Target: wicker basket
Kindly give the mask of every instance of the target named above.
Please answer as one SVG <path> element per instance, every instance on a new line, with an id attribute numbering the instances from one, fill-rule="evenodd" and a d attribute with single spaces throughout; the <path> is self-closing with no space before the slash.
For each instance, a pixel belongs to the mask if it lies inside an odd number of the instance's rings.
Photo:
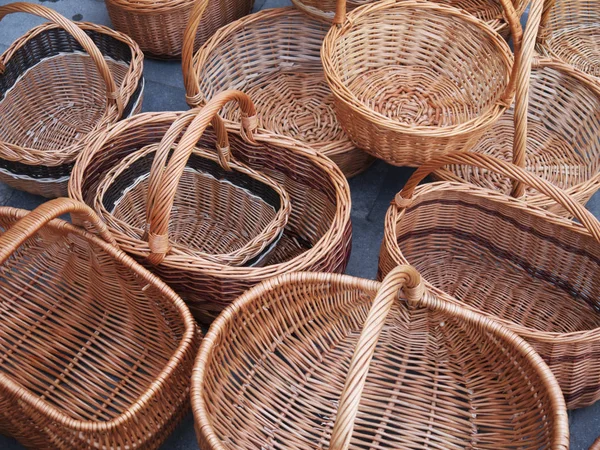
<path id="1" fill-rule="evenodd" d="M 544 13 L 538 36 L 538 51 L 542 54 L 557 58 L 594 77 L 600 77 L 600 6 L 597 1 L 585 0 L 546 0 Z"/>
<path id="2" fill-rule="evenodd" d="M 133 40 L 108 28 L 88 23 L 73 23 L 51 9 L 31 3 L 13 3 L 0 7 L 0 20 L 9 13 L 27 12 L 47 19 L 52 22 L 38 26 L 16 41 L 0 57 L 0 173 L 0 181 L 18 189 L 48 197 L 66 196 L 69 175 L 75 159 L 82 150 L 86 136 L 95 129 L 103 128 L 140 110 L 143 91 L 143 55 Z"/>
<path id="3" fill-rule="evenodd" d="M 37 449 L 157 449 L 176 426 L 189 407 L 189 379 L 200 338 L 191 315 L 180 298 L 161 281 L 112 245 L 114 240 L 90 208 L 69 199 L 56 199 L 31 212 L 5 207 L 0 207 L 0 286 L 1 294 L 0 338 L 0 433 L 12 436 L 27 447 Z M 54 218 L 68 212 L 90 222 L 101 237 Z"/>
<path id="4" fill-rule="evenodd" d="M 285 272 L 300 270 L 343 272 L 349 256 L 351 235 L 349 186 L 343 175 L 332 162 L 296 141 L 260 129 L 253 133 L 257 118 L 253 115 L 250 98 L 240 92 L 229 91 L 217 95 L 204 109 L 206 118 L 212 117 L 229 99 L 238 99 L 244 113 L 242 131 L 237 124 L 226 123 L 232 156 L 235 160 L 273 179 L 290 195 L 291 213 L 283 235 L 272 252 L 263 262 L 263 267 L 234 267 L 216 263 L 207 259 L 196 258 L 193 264 L 177 255 L 167 254 L 162 262 L 152 269 L 184 298 L 197 318 L 202 321 L 210 321 L 229 303 L 247 289 L 260 281 Z M 78 159 L 69 186 L 71 196 L 94 206 L 103 179 L 119 162 L 141 148 L 159 141 L 175 120 L 181 117 L 182 113 L 145 113 L 127 120 L 97 138 Z M 124 233 L 121 229 L 109 226 L 122 249 L 149 265 L 146 257 L 148 253 L 143 250 L 144 241 Z M 214 130 L 208 128 L 201 137 L 194 135 L 198 148 L 214 148 L 217 139 Z"/>
<path id="5" fill-rule="evenodd" d="M 510 36 L 510 29 L 508 24 L 503 17 L 503 7 L 499 0 L 433 0 L 437 3 L 444 4 L 464 10 L 485 21 L 496 31 L 506 39 Z M 336 7 L 339 2 L 335 0 L 290 0 L 297 8 L 315 19 L 331 23 L 335 18 Z M 346 4 L 348 11 L 365 4 L 372 3 L 377 0 L 347 0 Z M 344 16 L 340 14 L 336 23 L 342 23 Z M 518 13 L 522 13 L 522 7 L 520 7 Z"/>
<path id="6" fill-rule="evenodd" d="M 527 30 L 524 37 L 523 57 L 518 71 L 515 108 L 508 111 L 483 137 L 471 151 L 492 155 L 507 160 L 540 176 L 563 189 L 580 203 L 585 204 L 600 187 L 600 122 L 597 115 L 600 110 L 600 88 L 597 83 L 582 73 L 559 61 L 534 56 L 534 44 L 542 9 L 542 2 L 538 0 L 531 5 Z M 442 180 L 464 181 L 517 196 L 525 194 L 528 201 L 562 215 L 567 213 L 561 206 L 546 196 L 530 190 L 526 191 L 521 183 L 514 183 L 511 190 L 511 181 L 495 173 L 468 165 L 447 167 L 435 173 Z"/>
<path id="7" fill-rule="evenodd" d="M 493 321 L 425 292 L 418 273 L 412 267 L 399 267 L 381 283 L 335 274 L 296 273 L 283 275 L 259 285 L 241 296 L 215 321 L 201 347 L 192 376 L 192 403 L 199 446 L 204 450 L 287 449 L 391 449 L 534 448 L 569 449 L 568 415 L 558 384 L 545 363 L 523 339 Z M 406 298 L 398 296 L 403 287 Z"/>
<path id="8" fill-rule="evenodd" d="M 348 178 L 365 170 L 374 161 L 371 156 L 355 147 L 341 128 L 334 113 L 332 94 L 324 78 L 319 56 L 323 39 L 329 29 L 326 24 L 310 18 L 291 8 L 281 8 L 265 10 L 239 20 L 221 29 L 194 55 L 191 44 L 196 28 L 201 7 L 198 3 L 188 27 L 183 56 L 184 77 L 189 105 L 198 106 L 225 89 L 239 89 L 251 96 L 259 112 L 259 125 L 274 132 L 295 138 L 311 146 L 334 161 Z M 239 111 L 231 106 L 220 113 L 227 119 L 239 121 Z"/>
<path id="9" fill-rule="evenodd" d="M 555 186 L 507 162 L 482 154 L 462 153 L 432 161 L 418 169 L 391 206 L 386 217 L 384 238 L 380 259 L 380 277 L 384 276 L 398 264 L 412 264 L 421 272 L 429 287 L 446 299 L 455 298 L 467 305 L 497 319 L 529 342 L 546 361 L 556 376 L 570 408 L 584 407 L 600 400 L 600 288 L 600 223 L 581 205 Z M 560 203 L 587 228 L 507 195 L 464 183 L 442 182 L 414 188 L 426 175 L 446 164 L 470 164 L 497 172 L 534 188 Z"/>
<path id="10" fill-rule="evenodd" d="M 506 42 L 488 25 L 466 12 L 447 6 L 419 0 L 383 0 L 357 8 L 348 14 L 343 24 L 331 28 L 324 41 L 321 55 L 326 79 L 333 93 L 338 120 L 356 145 L 371 154 L 392 164 L 402 166 L 417 166 L 435 156 L 472 147 L 486 130 L 500 118 L 512 101 L 514 92 L 512 54 Z M 515 53 L 518 58 L 522 33 L 518 16 L 510 0 L 501 0 L 509 18 L 515 43 Z"/>
<path id="11" fill-rule="evenodd" d="M 112 23 L 116 29 L 130 36 L 136 41 L 147 56 L 163 59 L 176 58 L 180 57 L 185 29 L 190 17 L 190 13 L 195 4 L 202 3 L 201 7 L 204 12 L 198 30 L 193 39 L 197 48 L 201 45 L 220 28 L 233 21 L 250 13 L 255 0 L 106 0 L 106 4 Z"/>

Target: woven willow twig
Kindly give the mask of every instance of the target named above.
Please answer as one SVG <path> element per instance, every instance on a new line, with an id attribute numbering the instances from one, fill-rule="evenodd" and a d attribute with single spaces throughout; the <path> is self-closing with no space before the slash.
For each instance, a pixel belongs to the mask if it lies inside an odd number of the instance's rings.
<path id="1" fill-rule="evenodd" d="M 323 39 L 328 29 L 327 25 L 310 18 L 291 8 L 279 8 L 261 11 L 241 19 L 221 29 L 194 55 L 192 45 L 200 15 L 201 4 L 197 4 L 187 29 L 183 55 L 184 77 L 189 104 L 194 107 L 200 105 L 224 89 L 239 89 L 251 96 L 257 108 L 260 126 L 274 132 L 300 140 L 333 160 L 349 178 L 363 171 L 371 164 L 373 158 L 355 147 L 345 134 L 335 116 L 333 105 L 333 97 L 324 77 L 319 57 Z M 226 108 L 221 113 L 226 119 L 240 121 L 239 112 L 234 108 Z"/>
<path id="2" fill-rule="evenodd" d="M 159 447 L 187 411 L 189 378 L 200 337 L 191 315 L 180 298 L 160 280 L 111 244 L 115 242 L 104 225 L 91 209 L 70 199 L 59 199 L 48 202 L 32 212 L 4 207 L 0 207 L 0 263 L 1 283 L 0 351 L 3 356 L 0 366 L 0 432 L 14 437 L 29 448 L 59 449 L 132 448 L 154 449 Z M 78 220 L 89 222 L 101 238 L 63 221 L 52 219 L 70 211 Z"/>
<path id="3" fill-rule="evenodd" d="M 6 14 L 25 12 L 45 18 L 52 22 L 37 27 L 13 43 L 0 59 L 0 179 L 17 188 L 48 196 L 66 193 L 67 179 L 74 160 L 80 152 L 88 134 L 97 129 L 104 128 L 132 112 L 135 107 L 140 108 L 143 55 L 133 40 L 108 28 L 86 23 L 75 24 L 49 8 L 30 3 L 13 3 L 0 7 L 0 21 Z"/>
<path id="4" fill-rule="evenodd" d="M 194 5 L 200 4 L 203 11 L 200 26 L 192 39 L 197 49 L 201 45 L 221 27 L 250 13 L 253 6 L 254 0 L 128 0 L 107 0 L 106 5 L 112 22 L 116 29 L 130 36 L 138 42 L 142 50 L 149 56 L 160 58 L 177 58 L 181 54 L 184 32 Z"/>
<path id="5" fill-rule="evenodd" d="M 580 72 L 558 61 L 534 56 L 534 46 L 544 2 L 537 0 L 531 4 L 528 25 L 524 36 L 523 55 L 518 72 L 515 109 L 509 111 L 489 130 L 472 150 L 506 159 L 512 158 L 513 163 L 539 175 L 563 189 L 584 205 L 600 186 L 600 123 L 596 114 L 600 107 L 600 88 L 597 83 Z M 460 181 L 465 180 L 474 184 L 508 193 L 510 189 L 506 178 L 494 173 L 470 166 L 451 166 L 435 173 L 437 177 L 444 180 Z M 565 214 L 565 210 L 546 196 L 529 189 L 526 200 L 560 214 Z M 525 193 L 524 187 L 517 183 L 512 188 L 512 195 L 520 196 Z M 510 132 L 510 121 L 514 122 L 514 132 Z"/>
<path id="6" fill-rule="evenodd" d="M 206 450 L 250 450 L 261 446 L 282 450 L 333 449 L 413 449 L 434 448 L 454 450 L 465 448 L 547 448 L 566 450 L 569 445 L 568 420 L 564 400 L 555 378 L 538 354 L 522 338 L 490 319 L 425 292 L 419 276 L 410 266 L 394 269 L 382 284 L 342 275 L 315 273 L 290 273 L 265 281 L 242 295 L 216 319 L 201 346 L 192 375 L 192 403 L 199 446 Z"/>
<path id="7" fill-rule="evenodd" d="M 385 0 L 362 6 L 345 15 L 345 1 L 339 0 L 335 22 L 344 22 L 333 26 L 325 38 L 321 55 L 326 79 L 334 95 L 337 116 L 344 129 L 358 147 L 392 164 L 402 166 L 416 166 L 436 156 L 459 150 L 464 151 L 473 146 L 484 132 L 503 114 L 513 99 L 516 64 L 512 67 L 512 54 L 506 42 L 486 24 L 465 11 L 435 3 L 416 0 Z M 518 16 L 510 0 L 501 0 L 511 27 L 517 61 L 522 34 Z"/>
<path id="8" fill-rule="evenodd" d="M 436 159 L 418 169 L 391 206 L 386 217 L 384 239 L 380 256 L 380 277 L 397 265 L 410 263 L 419 269 L 430 289 L 450 301 L 455 299 L 499 321 L 526 339 L 546 361 L 557 378 L 570 408 L 584 407 L 600 399 L 600 362 L 596 356 L 600 349 L 600 317 L 599 311 L 600 288 L 600 223 L 588 210 L 558 187 L 508 162 L 482 154 L 464 153 Z M 443 182 L 415 188 L 420 181 L 432 171 L 446 164 L 470 164 L 515 180 L 551 198 L 581 223 L 575 223 L 513 197 L 465 183 Z"/>

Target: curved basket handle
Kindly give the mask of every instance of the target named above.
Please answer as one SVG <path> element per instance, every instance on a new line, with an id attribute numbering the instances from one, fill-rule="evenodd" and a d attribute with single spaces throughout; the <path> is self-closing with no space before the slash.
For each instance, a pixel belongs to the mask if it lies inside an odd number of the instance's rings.
<path id="1" fill-rule="evenodd" d="M 124 107 L 112 74 L 102 54 L 89 36 L 78 26 L 73 22 L 51 9 L 43 6 L 30 3 L 20 2 L 16 2 L 4 6 L 0 6 L 0 22 L 7 14 L 18 13 L 28 13 L 48 20 L 56 24 L 73 36 L 77 41 L 86 51 L 90 55 L 106 85 L 106 94 L 109 105 L 115 104 L 120 117 L 123 113 Z M 5 69 L 4 64 L 0 62 L 0 73 L 3 73 Z"/>
<path id="2" fill-rule="evenodd" d="M 459 152 L 430 160 L 416 170 L 407 182 L 401 192 L 397 194 L 394 202 L 398 208 L 404 208 L 410 205 L 415 188 L 426 176 L 446 165 L 463 164 L 489 170 L 520 182 L 535 189 L 561 205 L 571 214 L 578 219 L 596 240 L 600 243 L 600 222 L 582 205 L 561 189 L 549 182 L 513 164 L 484 154 L 468 152 Z"/>
<path id="3" fill-rule="evenodd" d="M 239 91 L 229 90 L 219 93 L 214 97 L 203 107 L 192 110 L 192 116 L 185 116 L 180 120 L 175 122 L 162 140 L 151 170 L 147 209 L 147 221 L 149 228 L 147 235 L 151 253 L 148 257 L 148 261 L 153 264 L 160 264 L 169 251 L 168 228 L 172 209 L 180 179 L 184 172 L 187 162 L 199 140 L 210 123 L 216 124 L 216 133 L 221 135 L 219 161 L 225 170 L 229 170 L 229 146 L 224 125 L 218 114 L 224 105 L 233 100 L 237 101 L 242 112 L 242 136 L 253 143 L 252 133 L 257 127 L 256 110 L 249 96 Z M 169 152 L 174 142 L 186 125 L 187 129 L 179 141 L 165 168 L 164 166 Z"/>
<path id="4" fill-rule="evenodd" d="M 552 14 L 552 11 L 555 5 L 555 0 L 545 0 L 541 20 L 539 26 L 537 41 L 539 44 L 544 45 L 547 38 L 551 30 L 548 27 L 548 23 Z"/>
<path id="5" fill-rule="evenodd" d="M 193 58 L 194 60 L 194 44 L 200 22 L 203 15 L 208 5 L 208 0 L 196 0 L 190 14 L 188 23 L 183 36 L 182 55 L 182 68 L 187 101 L 188 105 L 197 105 L 201 103 L 194 100 L 198 93 L 199 85 L 198 77 L 194 69 Z"/>
<path id="6" fill-rule="evenodd" d="M 111 245 L 119 246 L 108 230 L 106 225 L 100 219 L 92 209 L 83 203 L 69 198 L 58 198 L 49 201 L 41 205 L 29 213 L 4 233 L 0 237 L 0 264 L 4 263 L 8 257 L 16 251 L 26 240 L 30 238 L 45 225 L 52 220 L 64 214 L 69 213 L 80 222 L 86 221 L 90 222 L 100 236 Z"/>
<path id="7" fill-rule="evenodd" d="M 425 294 L 425 288 L 416 269 L 411 266 L 398 266 L 389 273 L 383 281 L 377 293 L 365 322 L 352 359 L 340 401 L 338 411 L 333 429 L 329 449 L 334 450 L 347 450 L 349 447 L 362 394 L 372 358 L 387 317 L 401 289 L 405 292 L 408 302 L 413 305 L 418 305 L 421 301 Z"/>

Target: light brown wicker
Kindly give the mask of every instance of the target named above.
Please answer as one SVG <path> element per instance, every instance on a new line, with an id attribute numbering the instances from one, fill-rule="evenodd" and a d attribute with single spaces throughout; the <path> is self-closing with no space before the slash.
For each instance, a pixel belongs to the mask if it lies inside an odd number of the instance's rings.
<path id="1" fill-rule="evenodd" d="M 557 60 L 534 56 L 534 45 L 544 2 L 538 0 L 531 4 L 528 23 L 523 42 L 522 57 L 517 75 L 516 101 L 514 109 L 507 111 L 472 150 L 505 159 L 542 177 L 563 189 L 584 205 L 600 187 L 600 86 L 588 76 Z M 465 180 L 474 184 L 519 196 L 526 194 L 526 200 L 564 216 L 566 211 L 553 200 L 530 189 L 526 192 L 522 183 L 516 183 L 511 187 L 510 181 L 496 173 L 468 165 L 448 167 L 436 172 L 437 179 L 456 181 Z"/>
<path id="2" fill-rule="evenodd" d="M 598 437 L 598 438 L 592 445 L 589 450 L 600 450 L 600 437 Z"/>
<path id="3" fill-rule="evenodd" d="M 384 276 L 398 264 L 412 264 L 421 272 L 429 287 L 445 299 L 455 299 L 498 320 L 528 341 L 546 361 L 557 378 L 569 408 L 583 407 L 600 400 L 600 224 L 594 216 L 562 190 L 546 181 L 508 162 L 482 154 L 462 153 L 433 160 L 417 170 L 388 210 L 380 259 L 380 277 Z M 415 188 L 418 183 L 431 172 L 446 164 L 470 164 L 499 173 L 532 187 L 561 204 L 572 216 L 577 217 L 583 226 L 525 202 L 500 193 L 465 183 L 441 182 Z"/>
<path id="4" fill-rule="evenodd" d="M 74 160 L 82 149 L 85 139 L 93 130 L 104 128 L 120 119 L 141 110 L 143 55 L 133 40 L 106 27 L 87 23 L 73 23 L 49 8 L 31 3 L 12 3 L 0 7 L 0 20 L 8 14 L 26 12 L 52 21 L 35 28 L 14 42 L 0 58 L 0 174 L 0 180 L 16 188 L 47 197 L 66 195 L 68 179 Z"/>
<path id="5" fill-rule="evenodd" d="M 325 38 L 321 55 L 326 79 L 333 93 L 338 120 L 356 145 L 371 154 L 392 164 L 402 166 L 416 166 L 435 156 L 472 147 L 486 130 L 498 120 L 512 102 L 514 91 L 513 57 L 507 43 L 488 25 L 466 12 L 445 5 L 417 0 L 383 0 L 354 9 L 340 26 L 333 26 Z M 518 60 L 522 32 L 517 14 L 510 0 L 501 0 L 510 24 L 515 43 L 515 54 Z M 344 5 L 341 1 L 339 17 L 344 17 Z"/>
<path id="6" fill-rule="evenodd" d="M 274 249 L 263 262 L 264 267 L 233 267 L 198 258 L 192 263 L 177 255 L 167 254 L 162 263 L 152 268 L 185 299 L 198 320 L 211 321 L 225 306 L 247 289 L 263 280 L 282 273 L 300 270 L 343 272 L 349 258 L 351 235 L 349 186 L 343 175 L 331 161 L 295 140 L 260 129 L 255 130 L 256 116 L 243 117 L 241 132 L 238 124 L 226 123 L 232 158 L 274 180 L 290 195 L 291 213 L 283 235 Z M 173 122 L 186 113 L 144 113 L 120 123 L 107 132 L 100 134 L 77 161 L 69 187 L 70 195 L 91 205 L 95 205 L 99 186 L 107 173 L 124 158 L 144 147 L 160 141 Z M 140 239 L 129 235 L 118 228 L 109 226 L 122 249 L 149 265 Z M 210 111 L 205 108 L 205 118 L 211 118 L 224 104 L 226 99 L 232 98 L 251 106 L 251 101 L 244 93 L 228 91 L 213 98 Z M 215 131 L 209 127 L 198 139 L 197 148 L 214 148 L 216 139 Z M 245 105 L 241 110 L 247 114 L 251 110 Z"/>
<path id="7" fill-rule="evenodd" d="M 444 4 L 464 10 L 489 23 L 491 27 L 505 38 L 509 38 L 510 30 L 508 24 L 503 17 L 503 10 L 502 5 L 499 0 L 433 0 L 437 3 Z M 315 19 L 332 23 L 336 18 L 336 23 L 343 23 L 343 16 L 335 18 L 335 14 L 338 0 L 290 0 L 297 8 Z M 377 0 L 349 0 L 345 2 L 349 11 L 364 4 L 372 3 Z M 522 4 L 520 4 L 518 9 L 519 15 L 522 11 Z"/>
<path id="8" fill-rule="evenodd" d="M 343 131 L 335 116 L 332 94 L 324 78 L 319 56 L 323 39 L 328 29 L 328 25 L 310 18 L 291 8 L 280 8 L 264 10 L 236 21 L 220 30 L 195 54 L 191 45 L 200 15 L 201 5 L 197 4 L 186 33 L 183 55 L 184 80 L 190 106 L 198 106 L 225 89 L 239 89 L 251 96 L 257 108 L 259 116 L 259 126 L 302 141 L 333 160 L 348 177 L 354 176 L 367 168 L 374 161 L 371 156 L 355 147 Z M 220 113 L 227 119 L 239 121 L 239 111 L 231 106 Z"/>
<path id="9" fill-rule="evenodd" d="M 191 11 L 195 4 L 200 4 L 203 12 L 199 27 L 193 38 L 196 48 L 203 44 L 218 29 L 233 21 L 250 13 L 253 6 L 254 0 L 106 0 L 106 4 L 112 23 L 116 29 L 130 36 L 136 41 L 147 56 L 159 58 L 178 58 L 181 54 L 184 32 L 190 16 Z"/>
<path id="10" fill-rule="evenodd" d="M 14 437 L 25 446 L 35 449 L 156 449 L 173 430 L 188 408 L 189 379 L 200 338 L 192 317 L 182 300 L 166 285 L 113 245 L 114 240 L 91 209 L 70 199 L 57 199 L 44 204 L 32 212 L 0 206 L 0 289 L 1 293 L 0 308 L 0 432 Z M 55 218 L 68 212 L 91 223 L 100 237 Z"/>
<path id="11" fill-rule="evenodd" d="M 594 77 L 600 77 L 600 6 L 597 1 L 589 0 L 546 0 L 544 13 L 538 37 L 538 51 L 543 54 L 557 58 Z"/>
<path id="12" fill-rule="evenodd" d="M 336 274 L 292 273 L 268 280 L 241 296 L 216 319 L 202 344 L 192 375 L 192 403 L 199 445 L 203 450 L 288 449 L 384 449 L 543 448 L 561 450 L 569 448 L 568 420 L 564 400 L 555 378 L 545 363 L 522 338 L 488 318 L 445 301 L 424 289 L 417 271 L 407 266 L 397 268 L 381 283 Z"/>

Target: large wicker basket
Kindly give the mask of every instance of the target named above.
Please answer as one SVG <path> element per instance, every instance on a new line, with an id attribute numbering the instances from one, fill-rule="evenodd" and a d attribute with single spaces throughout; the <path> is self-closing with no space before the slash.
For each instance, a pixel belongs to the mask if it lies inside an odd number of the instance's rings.
<path id="1" fill-rule="evenodd" d="M 181 299 L 160 280 L 114 246 L 114 240 L 90 208 L 71 199 L 56 199 L 31 212 L 5 207 L 0 207 L 0 292 L 0 352 L 3 356 L 0 362 L 0 433 L 12 436 L 30 449 L 118 449 L 133 448 L 156 449 L 174 429 L 189 407 L 189 380 L 200 337 L 190 313 Z M 100 237 L 55 218 L 68 212 L 91 223 Z"/>
<path id="2" fill-rule="evenodd" d="M 517 76 L 516 103 L 483 137 L 472 150 L 505 159 L 538 175 L 558 186 L 584 205 L 600 187 L 600 87 L 596 81 L 558 60 L 534 57 L 534 44 L 542 9 L 542 1 L 537 0 L 531 4 L 528 23 L 524 38 L 523 54 Z M 526 194 L 526 200 L 562 215 L 566 214 L 565 210 L 553 200 L 530 189 L 526 191 L 521 183 L 513 183 L 497 173 L 468 165 L 447 167 L 435 173 L 442 180 L 460 181 L 464 180 L 477 185 L 518 196 Z"/>
<path id="3" fill-rule="evenodd" d="M 510 31 L 508 23 L 504 20 L 503 13 L 503 7 L 499 0 L 433 0 L 437 3 L 449 5 L 464 10 L 489 23 L 489 25 L 506 39 L 509 37 Z M 321 21 L 343 23 L 343 17 L 342 13 L 336 18 L 336 9 L 339 3 L 337 0 L 291 0 L 296 7 L 305 13 Z M 377 0 L 347 0 L 346 7 L 351 10 L 364 4 L 372 3 Z M 519 8 L 519 13 L 521 13 L 522 8 Z"/>
<path id="4" fill-rule="evenodd" d="M 197 31 L 193 37 L 196 47 L 201 45 L 220 28 L 233 21 L 250 13 L 253 6 L 254 0 L 106 0 L 106 4 L 112 23 L 116 29 L 130 36 L 136 41 L 147 56 L 159 58 L 178 58 L 181 54 L 184 32 L 189 19 L 190 13 L 195 4 L 202 4 L 202 9 L 206 8 Z"/>
<path id="5" fill-rule="evenodd" d="M 348 14 L 343 23 L 333 26 L 325 38 L 321 55 L 326 79 L 334 95 L 337 116 L 343 128 L 358 147 L 392 164 L 402 166 L 416 166 L 436 156 L 472 147 L 486 130 L 498 120 L 512 102 L 514 92 L 513 57 L 508 45 L 491 27 L 465 11 L 431 2 L 416 0 L 383 0 L 356 8 Z M 501 0 L 510 22 L 515 44 L 515 53 L 518 58 L 522 34 L 518 16 L 510 0 Z M 339 15 L 343 17 L 344 8 L 341 4 Z"/>
<path id="6" fill-rule="evenodd" d="M 280 8 L 265 10 L 241 19 L 221 29 L 194 55 L 192 44 L 201 11 L 201 4 L 197 4 L 191 18 L 184 45 L 183 58 L 184 77 L 189 105 L 198 106 L 225 89 L 239 89 L 251 96 L 258 110 L 259 126 L 280 134 L 295 138 L 311 146 L 334 161 L 348 178 L 368 168 L 373 160 L 371 156 L 355 147 L 343 131 L 335 115 L 332 94 L 324 78 L 322 66 L 319 57 L 323 39 L 329 27 L 324 23 L 312 19 L 291 8 Z M 231 106 L 220 113 L 227 119 L 239 121 L 239 111 Z"/>
<path id="7" fill-rule="evenodd" d="M 600 77 L 600 5 L 597 1 L 589 0 L 546 0 L 544 13 L 538 36 L 538 49 L 540 53 L 557 58 L 594 77 Z"/>
<path id="8" fill-rule="evenodd" d="M 201 347 L 192 376 L 192 403 L 199 446 L 205 450 L 296 449 L 439 449 L 486 448 L 569 449 L 568 418 L 562 394 L 549 368 L 527 343 L 512 332 L 489 319 L 424 291 L 418 272 L 407 266 L 396 269 L 381 283 L 335 274 L 290 273 L 262 283 L 241 296 L 215 321 Z"/>
<path id="9" fill-rule="evenodd" d="M 600 292 L 600 224 L 584 207 L 554 185 L 510 163 L 481 154 L 463 153 L 434 160 L 418 169 L 391 206 L 386 217 L 384 238 L 380 258 L 380 273 L 382 278 L 398 264 L 412 264 L 421 272 L 428 286 L 444 298 L 453 298 L 498 320 L 528 341 L 546 361 L 556 376 L 570 408 L 584 407 L 600 399 Z M 586 227 L 504 194 L 464 183 L 442 182 L 414 188 L 426 175 L 446 164 L 472 164 L 504 175 L 534 188 L 558 202 Z"/>
<path id="10" fill-rule="evenodd" d="M 140 110 L 143 91 L 143 55 L 133 40 L 108 28 L 88 23 L 73 23 L 51 9 L 31 3 L 14 3 L 0 6 L 0 21 L 6 14 L 25 12 L 48 19 L 52 22 L 38 26 L 14 42 L 0 58 L 0 176 L 0 180 L 18 189 L 47 197 L 66 196 L 69 175 L 74 161 L 82 149 L 87 136 L 94 130 L 103 128 Z"/>
<path id="11" fill-rule="evenodd" d="M 291 213 L 283 234 L 274 249 L 262 263 L 264 267 L 230 266 L 219 264 L 204 258 L 196 258 L 196 262 L 184 261 L 177 255 L 167 254 L 161 263 L 152 267 L 156 273 L 182 295 L 198 319 L 204 321 L 212 320 L 225 306 L 247 289 L 261 281 L 281 273 L 300 270 L 343 272 L 349 256 L 351 235 L 349 186 L 343 175 L 332 162 L 297 141 L 259 129 L 255 132 L 256 116 L 245 117 L 241 132 L 238 124 L 226 123 L 232 158 L 274 180 L 290 195 Z M 182 113 L 145 113 L 124 121 L 96 139 L 78 159 L 69 187 L 71 196 L 94 206 L 104 176 L 123 159 L 142 148 L 160 141 L 173 122 L 181 117 Z M 109 226 L 122 248 L 148 265 L 147 252 L 143 251 L 143 241 L 126 233 L 121 229 Z M 230 97 L 251 106 L 251 101 L 244 93 L 231 91 L 214 97 L 210 108 L 211 114 L 216 113 Z M 217 138 L 214 129 L 208 128 L 198 139 L 197 148 L 214 148 Z M 242 109 L 247 115 L 251 108 L 245 105 Z"/>

